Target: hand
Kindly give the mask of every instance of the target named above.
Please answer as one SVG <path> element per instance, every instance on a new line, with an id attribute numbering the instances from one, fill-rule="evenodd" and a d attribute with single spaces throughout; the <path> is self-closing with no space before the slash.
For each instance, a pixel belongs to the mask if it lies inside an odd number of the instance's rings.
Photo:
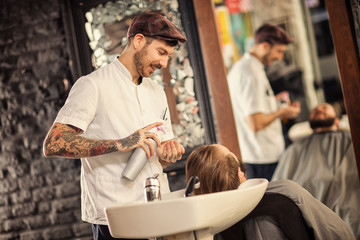
<path id="1" fill-rule="evenodd" d="M 141 147 L 146 153 L 147 158 L 149 159 L 150 157 L 154 155 L 154 147 L 152 143 L 149 139 L 149 138 L 153 139 L 156 143 L 159 149 L 160 146 L 161 148 L 161 143 L 159 139 L 156 134 L 157 133 L 150 132 L 151 129 L 159 126 L 163 124 L 164 123 L 159 122 L 155 122 L 155 123 L 150 124 L 145 127 L 134 132 L 134 133 L 127 137 L 123 139 L 118 140 L 117 142 L 117 146 L 119 151 L 124 152 L 130 151 L 138 147 Z"/>
<path id="2" fill-rule="evenodd" d="M 296 101 L 291 104 L 291 105 L 300 109 L 301 105 L 299 101 Z"/>
<path id="3" fill-rule="evenodd" d="M 183 153 L 184 154 L 185 153 L 185 149 L 183 147 L 178 141 L 174 140 L 170 140 L 170 141 L 163 142 L 162 145 L 157 147 L 156 152 L 160 160 L 170 163 L 170 162 L 174 163 L 179 160 L 181 159 Z"/>
<path id="4" fill-rule="evenodd" d="M 288 107 L 282 108 L 283 112 L 283 117 L 285 117 L 289 119 L 293 119 L 293 118 L 297 117 L 297 116 L 300 112 L 301 111 L 300 106 L 300 102 L 296 102 L 298 101 L 294 102 L 290 105 Z"/>

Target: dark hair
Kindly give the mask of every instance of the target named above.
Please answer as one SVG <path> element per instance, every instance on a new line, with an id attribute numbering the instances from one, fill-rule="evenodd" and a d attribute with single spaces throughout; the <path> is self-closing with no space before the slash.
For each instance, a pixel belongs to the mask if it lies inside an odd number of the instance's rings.
<path id="1" fill-rule="evenodd" d="M 292 42 L 293 42 L 293 40 L 285 31 L 285 30 L 278 26 L 270 24 L 264 24 L 256 30 L 255 35 L 255 44 L 258 44 L 263 42 L 267 42 L 271 44 L 271 45 L 280 44 L 284 44 L 286 45 Z"/>
<path id="2" fill-rule="evenodd" d="M 169 40 L 165 40 L 165 42 L 166 42 L 168 46 L 172 47 L 176 47 L 178 45 L 178 41 L 173 40 L 175 41 Z"/>
<path id="3" fill-rule="evenodd" d="M 152 36 L 143 35 L 146 37 L 146 43 L 147 45 L 151 44 L 151 42 L 155 39 L 161 40 L 166 42 L 167 45 L 171 47 L 174 47 L 178 45 L 178 41 L 176 40 L 170 40 L 159 38 L 158 39 L 155 35 L 154 37 Z"/>
<path id="4" fill-rule="evenodd" d="M 168 46 L 173 47 L 177 46 L 178 44 L 179 43 L 175 40 L 168 40 L 160 39 L 158 40 L 161 40 L 165 41 Z M 146 45 L 147 45 L 151 44 L 154 39 L 158 39 L 156 37 L 152 37 L 143 35 L 146 37 Z M 133 38 L 134 37 L 130 37 L 126 40 L 128 41 L 127 44 L 129 46 Z"/>

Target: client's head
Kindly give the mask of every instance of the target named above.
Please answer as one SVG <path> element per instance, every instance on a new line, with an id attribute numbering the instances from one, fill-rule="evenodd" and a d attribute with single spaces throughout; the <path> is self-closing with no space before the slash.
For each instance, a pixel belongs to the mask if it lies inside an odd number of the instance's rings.
<path id="1" fill-rule="evenodd" d="M 321 103 L 311 111 L 309 118 L 310 127 L 312 128 L 314 132 L 328 131 L 331 130 L 337 130 L 339 126 L 339 120 L 337 117 L 336 112 L 333 106 L 327 103 Z"/>
<path id="2" fill-rule="evenodd" d="M 246 168 L 244 163 L 238 160 L 236 156 L 225 147 L 218 144 L 211 145 L 204 145 L 197 148 L 191 153 L 186 162 L 186 182 L 193 176 L 198 176 L 200 181 L 200 188 L 195 190 L 196 195 L 216 192 L 237 189 L 241 183 L 246 180 L 245 175 Z"/>

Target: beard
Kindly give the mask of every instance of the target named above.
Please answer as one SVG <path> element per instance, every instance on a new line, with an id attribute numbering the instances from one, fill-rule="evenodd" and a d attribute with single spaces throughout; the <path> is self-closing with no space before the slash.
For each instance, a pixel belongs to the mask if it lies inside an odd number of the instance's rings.
<path id="1" fill-rule="evenodd" d="M 136 69 L 138 73 L 141 77 L 148 77 L 153 73 L 147 74 L 145 70 L 146 68 L 146 57 L 148 53 L 147 48 L 148 45 L 145 45 L 144 48 L 134 54 L 134 63 L 136 67 Z M 162 66 L 159 64 L 150 64 L 148 65 L 154 69 L 160 69 Z"/>
<path id="2" fill-rule="evenodd" d="M 140 76 L 145 77 L 145 66 L 144 59 L 147 54 L 147 46 L 144 47 L 144 48 L 134 54 L 134 63 L 136 67 L 136 69 Z"/>
<path id="3" fill-rule="evenodd" d="M 265 66 L 269 67 L 270 65 L 269 52 L 268 54 L 264 55 L 262 61 Z"/>
<path id="4" fill-rule="evenodd" d="M 274 62 L 278 60 L 278 59 L 271 58 L 270 53 L 271 52 L 267 53 L 267 54 L 263 56 L 262 60 L 263 64 L 267 67 L 270 67 Z"/>
<path id="5" fill-rule="evenodd" d="M 325 118 L 327 119 L 317 120 L 309 120 L 310 126 L 313 130 L 319 128 L 325 128 L 330 127 L 334 124 L 335 120 L 335 118 Z"/>

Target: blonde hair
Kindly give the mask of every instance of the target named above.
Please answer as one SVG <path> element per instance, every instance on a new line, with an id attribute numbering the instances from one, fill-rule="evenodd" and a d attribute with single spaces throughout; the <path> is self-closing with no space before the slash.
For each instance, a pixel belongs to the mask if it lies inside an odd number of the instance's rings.
<path id="1" fill-rule="evenodd" d="M 195 190 L 196 195 L 216 192 L 237 189 L 240 184 L 238 173 L 238 169 L 241 164 L 232 153 L 224 154 L 219 148 L 214 145 L 204 145 L 195 149 L 190 155 L 187 160 L 186 165 L 186 182 L 193 176 L 198 176 L 200 181 L 200 188 Z"/>

